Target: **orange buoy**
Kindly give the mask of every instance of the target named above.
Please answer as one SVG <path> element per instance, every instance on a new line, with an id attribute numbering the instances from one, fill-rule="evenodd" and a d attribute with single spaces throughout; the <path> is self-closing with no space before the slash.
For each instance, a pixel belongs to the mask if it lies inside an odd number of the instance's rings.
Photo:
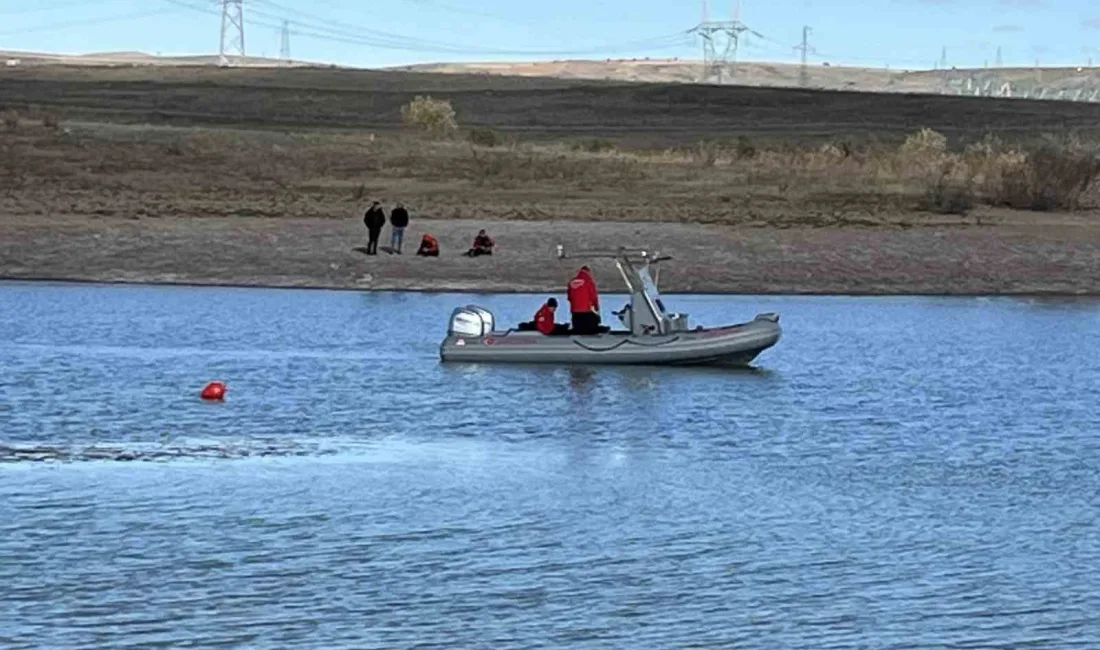
<path id="1" fill-rule="evenodd" d="M 216 382 L 211 382 L 204 387 L 201 393 L 201 397 L 203 400 L 214 401 L 219 401 L 224 399 L 226 391 L 226 387 L 224 383 L 215 381 Z"/>

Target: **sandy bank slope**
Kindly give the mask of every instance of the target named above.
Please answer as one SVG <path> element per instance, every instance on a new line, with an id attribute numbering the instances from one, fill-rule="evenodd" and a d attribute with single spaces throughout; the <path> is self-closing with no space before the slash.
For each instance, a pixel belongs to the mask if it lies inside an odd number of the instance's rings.
<path id="1" fill-rule="evenodd" d="M 737 228 L 661 223 L 494 222 L 486 224 L 499 243 L 499 255 L 471 260 L 461 256 L 480 224 L 470 221 L 414 221 L 405 240 L 410 253 L 425 230 L 440 238 L 445 256 L 435 259 L 385 255 L 370 258 L 353 249 L 365 244 L 365 233 L 359 220 L 230 218 L 136 220 L 85 216 L 56 217 L 0 215 L 0 277 L 11 279 L 54 279 L 332 288 L 559 292 L 576 264 L 554 260 L 554 244 L 609 247 L 621 244 L 659 247 L 677 258 L 661 275 L 662 289 L 678 292 L 917 294 L 922 293 L 1031 293 L 1100 294 L 1100 226 L 1085 222 L 1043 225 L 955 226 L 890 229 Z M 596 265 L 597 277 L 606 290 L 617 290 L 620 281 L 610 265 Z"/>

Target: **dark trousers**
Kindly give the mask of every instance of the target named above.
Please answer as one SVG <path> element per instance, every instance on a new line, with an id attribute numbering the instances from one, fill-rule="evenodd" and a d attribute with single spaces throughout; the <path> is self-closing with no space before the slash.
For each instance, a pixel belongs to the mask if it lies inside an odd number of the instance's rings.
<path id="1" fill-rule="evenodd" d="M 367 255 L 377 255 L 378 242 L 380 235 L 381 229 L 376 230 L 374 229 L 368 229 L 368 236 L 369 236 L 367 248 Z"/>
<path id="2" fill-rule="evenodd" d="M 584 335 L 599 334 L 600 318 L 598 314 L 591 312 L 571 312 L 572 330 L 574 334 Z"/>

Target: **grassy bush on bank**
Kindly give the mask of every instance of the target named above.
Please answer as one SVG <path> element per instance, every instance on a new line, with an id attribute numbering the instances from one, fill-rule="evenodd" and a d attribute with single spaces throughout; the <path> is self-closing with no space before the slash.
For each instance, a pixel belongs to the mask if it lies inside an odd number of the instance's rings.
<path id="1" fill-rule="evenodd" d="M 621 152 L 614 141 L 594 137 L 572 143 L 570 153 L 617 155 L 621 159 L 649 161 L 656 157 L 677 160 L 706 168 L 724 167 L 743 173 L 750 184 L 779 176 L 776 186 L 786 189 L 810 176 L 822 190 L 845 185 L 845 178 L 877 186 L 900 185 L 903 192 L 916 193 L 915 208 L 942 214 L 966 214 L 976 203 L 1027 210 L 1074 210 L 1081 207 L 1082 198 L 1094 185 L 1100 170 L 1097 148 L 1075 140 L 1049 140 L 1028 149 L 1009 146 L 997 137 L 988 136 L 956 153 L 950 150 L 946 136 L 931 129 L 923 129 L 908 136 L 898 148 L 874 147 L 857 148 L 847 142 L 829 143 L 813 148 L 759 150 L 744 134 L 728 143 L 707 139 L 654 154 Z M 534 153 L 517 160 L 514 155 L 487 156 L 472 151 L 473 179 L 479 186 L 496 179 L 532 182 L 540 176 L 563 179 L 588 173 L 587 165 L 562 155 L 543 156 L 536 166 Z M 419 96 L 401 109 L 405 123 L 427 134 L 449 136 L 459 130 L 451 102 Z M 491 129 L 475 128 L 467 133 L 471 145 L 493 149 L 503 143 L 499 134 Z M 617 180 L 641 178 L 638 173 L 624 173 L 625 162 L 619 162 Z"/>
<path id="2" fill-rule="evenodd" d="M 277 132 L 252 130 L 73 124 L 59 131 L 23 123 L 18 130 L 0 133 L 0 212 L 135 214 L 310 216 L 346 217 L 353 204 L 367 199 L 404 200 L 420 213 L 452 217 L 685 221 L 728 224 L 821 225 L 913 223 L 915 211 L 960 215 L 976 204 L 1035 210 L 1089 209 L 1097 206 L 1098 168 L 1091 144 L 1049 139 L 1029 146 L 1009 145 L 992 136 L 962 148 L 932 130 L 914 133 L 902 143 L 757 143 L 746 137 L 704 140 L 659 150 L 628 150 L 607 139 L 528 141 L 484 128 L 459 129 L 456 119 L 453 126 L 385 133 Z"/>
<path id="3" fill-rule="evenodd" d="M 937 211 L 961 212 L 974 202 L 1028 210 L 1075 210 L 1081 207 L 1083 197 L 1094 185 L 1100 172 L 1100 160 L 1097 148 L 1075 140 L 1049 140 L 1030 148 L 1010 147 L 998 138 L 989 136 L 957 153 L 949 150 L 944 136 L 926 129 L 909 137 L 898 151 L 898 162 L 904 172 L 924 185 L 921 208 Z"/>

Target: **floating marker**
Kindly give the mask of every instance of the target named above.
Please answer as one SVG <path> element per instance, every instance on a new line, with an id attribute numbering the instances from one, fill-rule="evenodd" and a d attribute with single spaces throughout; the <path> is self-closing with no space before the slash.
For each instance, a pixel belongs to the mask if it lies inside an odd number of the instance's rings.
<path id="1" fill-rule="evenodd" d="M 201 393 L 201 399 L 209 401 L 219 401 L 224 399 L 226 391 L 226 386 L 224 383 L 215 381 L 208 384 L 204 387 Z"/>

